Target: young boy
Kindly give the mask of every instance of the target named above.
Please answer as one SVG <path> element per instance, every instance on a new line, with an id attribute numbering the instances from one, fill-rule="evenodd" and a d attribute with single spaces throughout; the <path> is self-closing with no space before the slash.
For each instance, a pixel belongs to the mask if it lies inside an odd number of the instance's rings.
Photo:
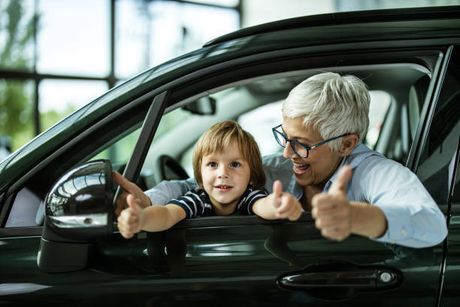
<path id="1" fill-rule="evenodd" d="M 291 220 L 296 220 L 300 217 L 302 209 L 298 200 L 290 194 L 282 191 L 282 187 L 279 181 L 275 182 L 273 186 L 273 193 L 269 195 L 264 189 L 265 177 L 262 166 L 260 153 L 257 144 L 251 135 L 243 129 L 234 121 L 225 121 L 214 125 L 200 137 L 196 145 L 193 160 L 194 176 L 200 188 L 188 192 L 182 197 L 171 200 L 166 206 L 154 205 L 142 208 L 140 199 L 135 197 L 136 193 L 131 193 L 127 198 L 128 207 L 121 212 L 118 218 L 118 227 L 123 237 L 130 238 L 136 233 L 142 230 L 149 231 L 160 231 L 168 229 L 183 219 L 201 216 L 226 215 L 237 213 L 245 215 L 255 214 L 265 219 L 272 219 L 287 218 Z M 130 183 L 116 172 L 113 179 L 123 188 L 129 191 Z"/>

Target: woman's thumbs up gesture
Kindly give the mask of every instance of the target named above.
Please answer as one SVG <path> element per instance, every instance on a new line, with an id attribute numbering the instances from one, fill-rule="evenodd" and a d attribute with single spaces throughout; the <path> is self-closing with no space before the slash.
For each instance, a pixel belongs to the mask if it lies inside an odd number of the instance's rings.
<path id="1" fill-rule="evenodd" d="M 332 184 L 328 192 L 317 194 L 312 198 L 312 215 L 315 220 L 315 225 L 321 232 L 323 236 L 334 240 L 341 241 L 348 237 L 351 233 L 352 221 L 351 206 L 347 196 L 347 187 L 352 175 L 352 168 L 348 165 L 341 168 L 336 179 Z"/>

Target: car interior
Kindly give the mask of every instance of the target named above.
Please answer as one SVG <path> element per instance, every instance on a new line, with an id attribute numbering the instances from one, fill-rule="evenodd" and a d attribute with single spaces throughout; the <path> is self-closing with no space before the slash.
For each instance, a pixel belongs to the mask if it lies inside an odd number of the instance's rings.
<path id="1" fill-rule="evenodd" d="M 162 119 L 142 169 L 142 176 L 145 181 L 145 188 L 151 188 L 162 180 L 183 179 L 193 176 L 191 161 L 195 142 L 208 127 L 221 120 L 230 119 L 235 120 L 254 136 L 259 145 L 262 155 L 274 154 L 282 150 L 272 137 L 271 128 L 281 123 L 281 103 L 293 87 L 310 76 L 319 72 L 318 70 L 303 70 L 254 78 L 207 91 L 202 97 L 192 102 L 185 100 L 168 109 Z M 345 67 L 323 70 L 356 75 L 365 81 L 371 93 L 370 126 L 365 141 L 368 146 L 403 164 L 406 162 L 410 147 L 416 132 L 420 115 L 430 78 L 429 71 L 422 66 L 413 64 L 386 64 L 358 67 Z M 214 110 L 210 113 L 191 112 L 183 108 L 190 103 L 213 104 L 213 109 L 209 106 L 203 109 Z"/>

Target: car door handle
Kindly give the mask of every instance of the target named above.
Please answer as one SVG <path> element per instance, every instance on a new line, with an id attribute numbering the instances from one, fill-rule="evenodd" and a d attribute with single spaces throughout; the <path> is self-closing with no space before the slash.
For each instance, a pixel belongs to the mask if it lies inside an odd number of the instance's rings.
<path id="1" fill-rule="evenodd" d="M 352 288 L 356 290 L 376 290 L 392 288 L 400 284 L 402 280 L 402 273 L 395 269 L 381 266 L 375 267 L 365 266 L 367 267 L 361 267 L 353 265 L 347 265 L 339 267 L 336 265 L 325 265 L 323 266 L 311 266 L 302 271 L 293 272 L 282 275 L 278 280 L 279 286 L 295 290 L 308 290 L 324 288 Z"/>

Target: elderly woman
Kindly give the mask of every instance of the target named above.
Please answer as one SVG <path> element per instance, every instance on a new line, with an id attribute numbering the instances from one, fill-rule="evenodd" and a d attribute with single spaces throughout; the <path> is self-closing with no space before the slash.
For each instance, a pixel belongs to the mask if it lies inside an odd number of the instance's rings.
<path id="1" fill-rule="evenodd" d="M 265 157 L 263 161 L 266 177 L 266 189 L 271 192 L 274 180 L 280 180 L 287 191 L 297 197 L 306 211 L 311 210 L 316 226 L 326 238 L 342 241 L 352 233 L 380 241 L 413 247 L 424 247 L 436 245 L 444 239 L 447 233 L 445 218 L 432 198 L 416 176 L 408 169 L 395 161 L 388 159 L 361 143 L 369 124 L 368 116 L 370 99 L 367 88 L 361 80 L 353 76 L 341 76 L 335 73 L 322 73 L 309 78 L 292 89 L 282 106 L 283 123 L 273 128 L 274 139 L 284 148 L 283 154 Z M 144 207 L 152 203 L 164 203 L 183 194 L 195 186 L 194 180 L 167 182 L 163 182 L 145 193 L 127 180 L 123 180 L 120 184 L 126 192 L 134 195 Z"/>

